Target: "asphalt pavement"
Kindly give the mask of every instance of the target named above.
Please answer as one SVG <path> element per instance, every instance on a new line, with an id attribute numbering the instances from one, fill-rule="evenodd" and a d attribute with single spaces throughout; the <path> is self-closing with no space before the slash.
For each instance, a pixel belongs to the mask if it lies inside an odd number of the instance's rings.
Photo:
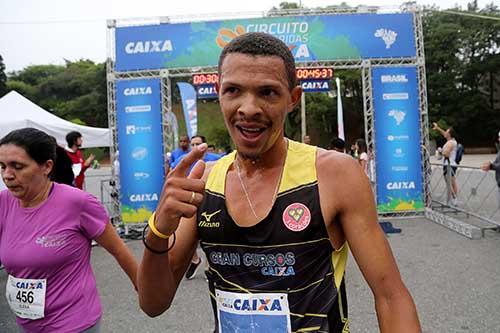
<path id="1" fill-rule="evenodd" d="M 394 226 L 403 230 L 400 234 L 389 234 L 388 238 L 399 266 L 403 279 L 413 296 L 417 307 L 424 332 L 500 332 L 500 277 L 500 233 L 488 230 L 484 238 L 477 240 L 470 240 L 437 224 L 424 219 L 393 220 Z M 156 318 L 148 318 L 139 308 L 136 294 L 126 276 L 111 256 L 101 247 L 93 247 L 92 261 L 104 310 L 102 321 L 102 332 L 180 332 L 212 332 L 213 322 L 206 282 L 202 272 L 198 273 L 194 280 L 182 281 L 171 309 L 166 313 Z M 351 256 L 348 265 L 346 278 L 347 282 L 351 332 L 377 332 L 378 328 L 372 295 L 355 262 Z M 0 332 L 17 332 L 13 315 L 7 305 L 4 297 L 0 297 Z M 141 242 L 136 240 L 126 242 L 138 259 L 142 256 L 143 246 Z M 5 288 L 6 276 L 5 271 L 0 271 L 0 287 Z"/>

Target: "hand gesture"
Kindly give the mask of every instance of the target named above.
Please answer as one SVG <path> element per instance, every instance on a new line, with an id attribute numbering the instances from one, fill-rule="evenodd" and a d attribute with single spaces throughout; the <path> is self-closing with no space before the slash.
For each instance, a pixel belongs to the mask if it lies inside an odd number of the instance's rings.
<path id="1" fill-rule="evenodd" d="M 86 167 L 90 166 L 94 160 L 95 159 L 95 155 L 94 154 L 90 154 L 89 156 L 84 163 Z"/>
<path id="2" fill-rule="evenodd" d="M 178 164 L 175 168 L 168 173 L 164 185 L 156 211 L 156 217 L 155 224 L 157 229 L 164 234 L 169 235 L 173 233 L 178 227 L 181 217 L 189 218 L 195 215 L 198 207 L 201 203 L 203 199 L 205 186 L 205 182 L 201 179 L 205 169 L 205 163 L 201 160 L 207 149 L 207 144 L 205 143 L 192 149 Z M 193 163 L 196 163 L 187 177 L 187 172 Z"/>
<path id="3" fill-rule="evenodd" d="M 435 122 L 433 122 L 432 125 L 433 125 L 432 129 L 435 130 L 437 130 L 439 127 L 437 123 Z"/>

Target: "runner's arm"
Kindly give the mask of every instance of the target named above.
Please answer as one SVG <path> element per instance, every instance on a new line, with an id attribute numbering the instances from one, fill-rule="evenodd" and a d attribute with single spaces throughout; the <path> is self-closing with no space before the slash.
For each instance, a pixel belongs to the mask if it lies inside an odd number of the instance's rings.
<path id="1" fill-rule="evenodd" d="M 320 184 L 320 198 L 332 198 L 325 203 L 321 199 L 323 215 L 331 221 L 339 221 L 341 229 L 359 267 L 374 295 L 377 315 L 381 332 L 420 332 L 420 326 L 414 302 L 403 282 L 388 242 L 377 221 L 377 214 L 373 195 L 368 179 L 359 166 L 353 159 L 342 157 L 326 158 L 318 170 L 318 180 Z M 331 238 L 334 233 L 330 232 Z M 333 174 L 331 170 L 337 171 Z"/>
<path id="2" fill-rule="evenodd" d="M 175 231 L 176 237 L 175 245 L 167 254 L 159 255 L 153 253 L 145 249 L 142 260 L 139 267 L 138 282 L 140 308 L 147 314 L 152 317 L 160 315 L 169 308 L 174 298 L 177 288 L 180 283 L 193 255 L 197 245 L 196 226 L 196 217 L 188 219 L 181 219 L 178 229 Z M 145 239 L 146 243 L 155 250 L 162 251 L 167 249 L 167 241 L 160 238 L 149 232 Z M 172 237 L 170 237 L 170 244 L 172 240 Z"/>
<path id="3" fill-rule="evenodd" d="M 137 291 L 137 282 L 136 284 L 138 264 L 136 259 L 129 248 L 125 244 L 121 238 L 119 237 L 111 223 L 108 222 L 103 233 L 98 237 L 96 238 L 96 242 L 101 246 L 109 253 L 114 257 L 123 270 L 128 276 Z"/>
<path id="4" fill-rule="evenodd" d="M 174 297 L 178 286 L 197 246 L 196 219 L 196 212 L 203 199 L 205 182 L 208 171 L 203 161 L 199 161 L 206 150 L 206 144 L 202 144 L 195 149 L 191 150 L 167 176 L 160 200 L 156 210 L 155 225 L 159 232 L 165 235 L 171 235 L 168 240 L 158 237 L 150 230 L 145 237 L 145 241 L 148 246 L 156 251 L 165 251 L 173 240 L 173 233 L 175 232 L 175 244 L 168 254 L 157 254 L 145 248 L 138 274 L 138 288 L 140 305 L 143 311 L 150 316 L 158 316 L 169 308 Z M 186 178 L 186 172 L 194 162 L 196 164 Z"/>

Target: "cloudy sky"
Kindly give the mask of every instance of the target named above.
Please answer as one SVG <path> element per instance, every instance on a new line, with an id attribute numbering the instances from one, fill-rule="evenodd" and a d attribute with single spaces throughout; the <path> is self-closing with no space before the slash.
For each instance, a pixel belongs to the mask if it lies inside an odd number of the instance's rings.
<path id="1" fill-rule="evenodd" d="M 46 64 L 63 64 L 65 60 L 91 59 L 96 62 L 104 62 L 106 58 L 106 19 L 163 16 L 195 15 L 203 17 L 207 14 L 267 11 L 273 6 L 278 7 L 283 0 L 233 0 L 232 2 L 219 0 L 185 0 L 177 1 L 155 0 L 0 0 L 0 54 L 3 58 L 8 72 L 22 69 L 29 65 Z M 352 1 L 347 1 L 350 6 L 364 5 L 375 6 L 392 6 L 396 9 L 403 1 L 391 0 L 374 0 Z M 457 5 L 465 8 L 468 0 L 418 0 L 417 4 L 424 5 L 438 3 L 441 9 L 451 8 Z M 343 1 L 315 0 L 303 0 L 302 5 L 309 7 L 313 7 L 339 4 Z M 478 0 L 481 8 L 487 3 L 500 1 L 500 0 Z"/>

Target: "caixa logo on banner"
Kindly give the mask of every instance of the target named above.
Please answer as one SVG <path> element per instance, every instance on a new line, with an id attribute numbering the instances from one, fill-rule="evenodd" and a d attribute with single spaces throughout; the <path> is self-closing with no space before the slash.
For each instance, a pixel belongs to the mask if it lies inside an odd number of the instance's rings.
<path id="1" fill-rule="evenodd" d="M 145 86 L 147 87 L 135 87 L 125 88 L 123 93 L 124 93 L 125 96 L 147 95 L 151 95 L 152 93 L 152 88 L 149 86 Z"/>
<path id="2" fill-rule="evenodd" d="M 140 193 L 138 194 L 132 194 L 129 196 L 129 200 L 132 202 L 149 202 L 158 201 L 158 194 L 156 193 Z"/>
<path id="3" fill-rule="evenodd" d="M 131 155 L 134 160 L 141 160 L 145 159 L 148 153 L 148 152 L 147 148 L 143 147 L 137 147 L 132 151 Z"/>
<path id="4" fill-rule="evenodd" d="M 387 189 L 390 190 L 408 190 L 412 189 L 412 190 L 416 188 L 415 183 L 414 181 L 401 181 L 399 182 L 388 182 L 386 186 Z"/>
<path id="5" fill-rule="evenodd" d="M 125 51 L 127 54 L 148 53 L 158 53 L 170 51 L 173 51 L 173 48 L 171 40 L 154 40 L 152 41 L 143 41 L 131 42 L 127 43 L 125 47 Z"/>

